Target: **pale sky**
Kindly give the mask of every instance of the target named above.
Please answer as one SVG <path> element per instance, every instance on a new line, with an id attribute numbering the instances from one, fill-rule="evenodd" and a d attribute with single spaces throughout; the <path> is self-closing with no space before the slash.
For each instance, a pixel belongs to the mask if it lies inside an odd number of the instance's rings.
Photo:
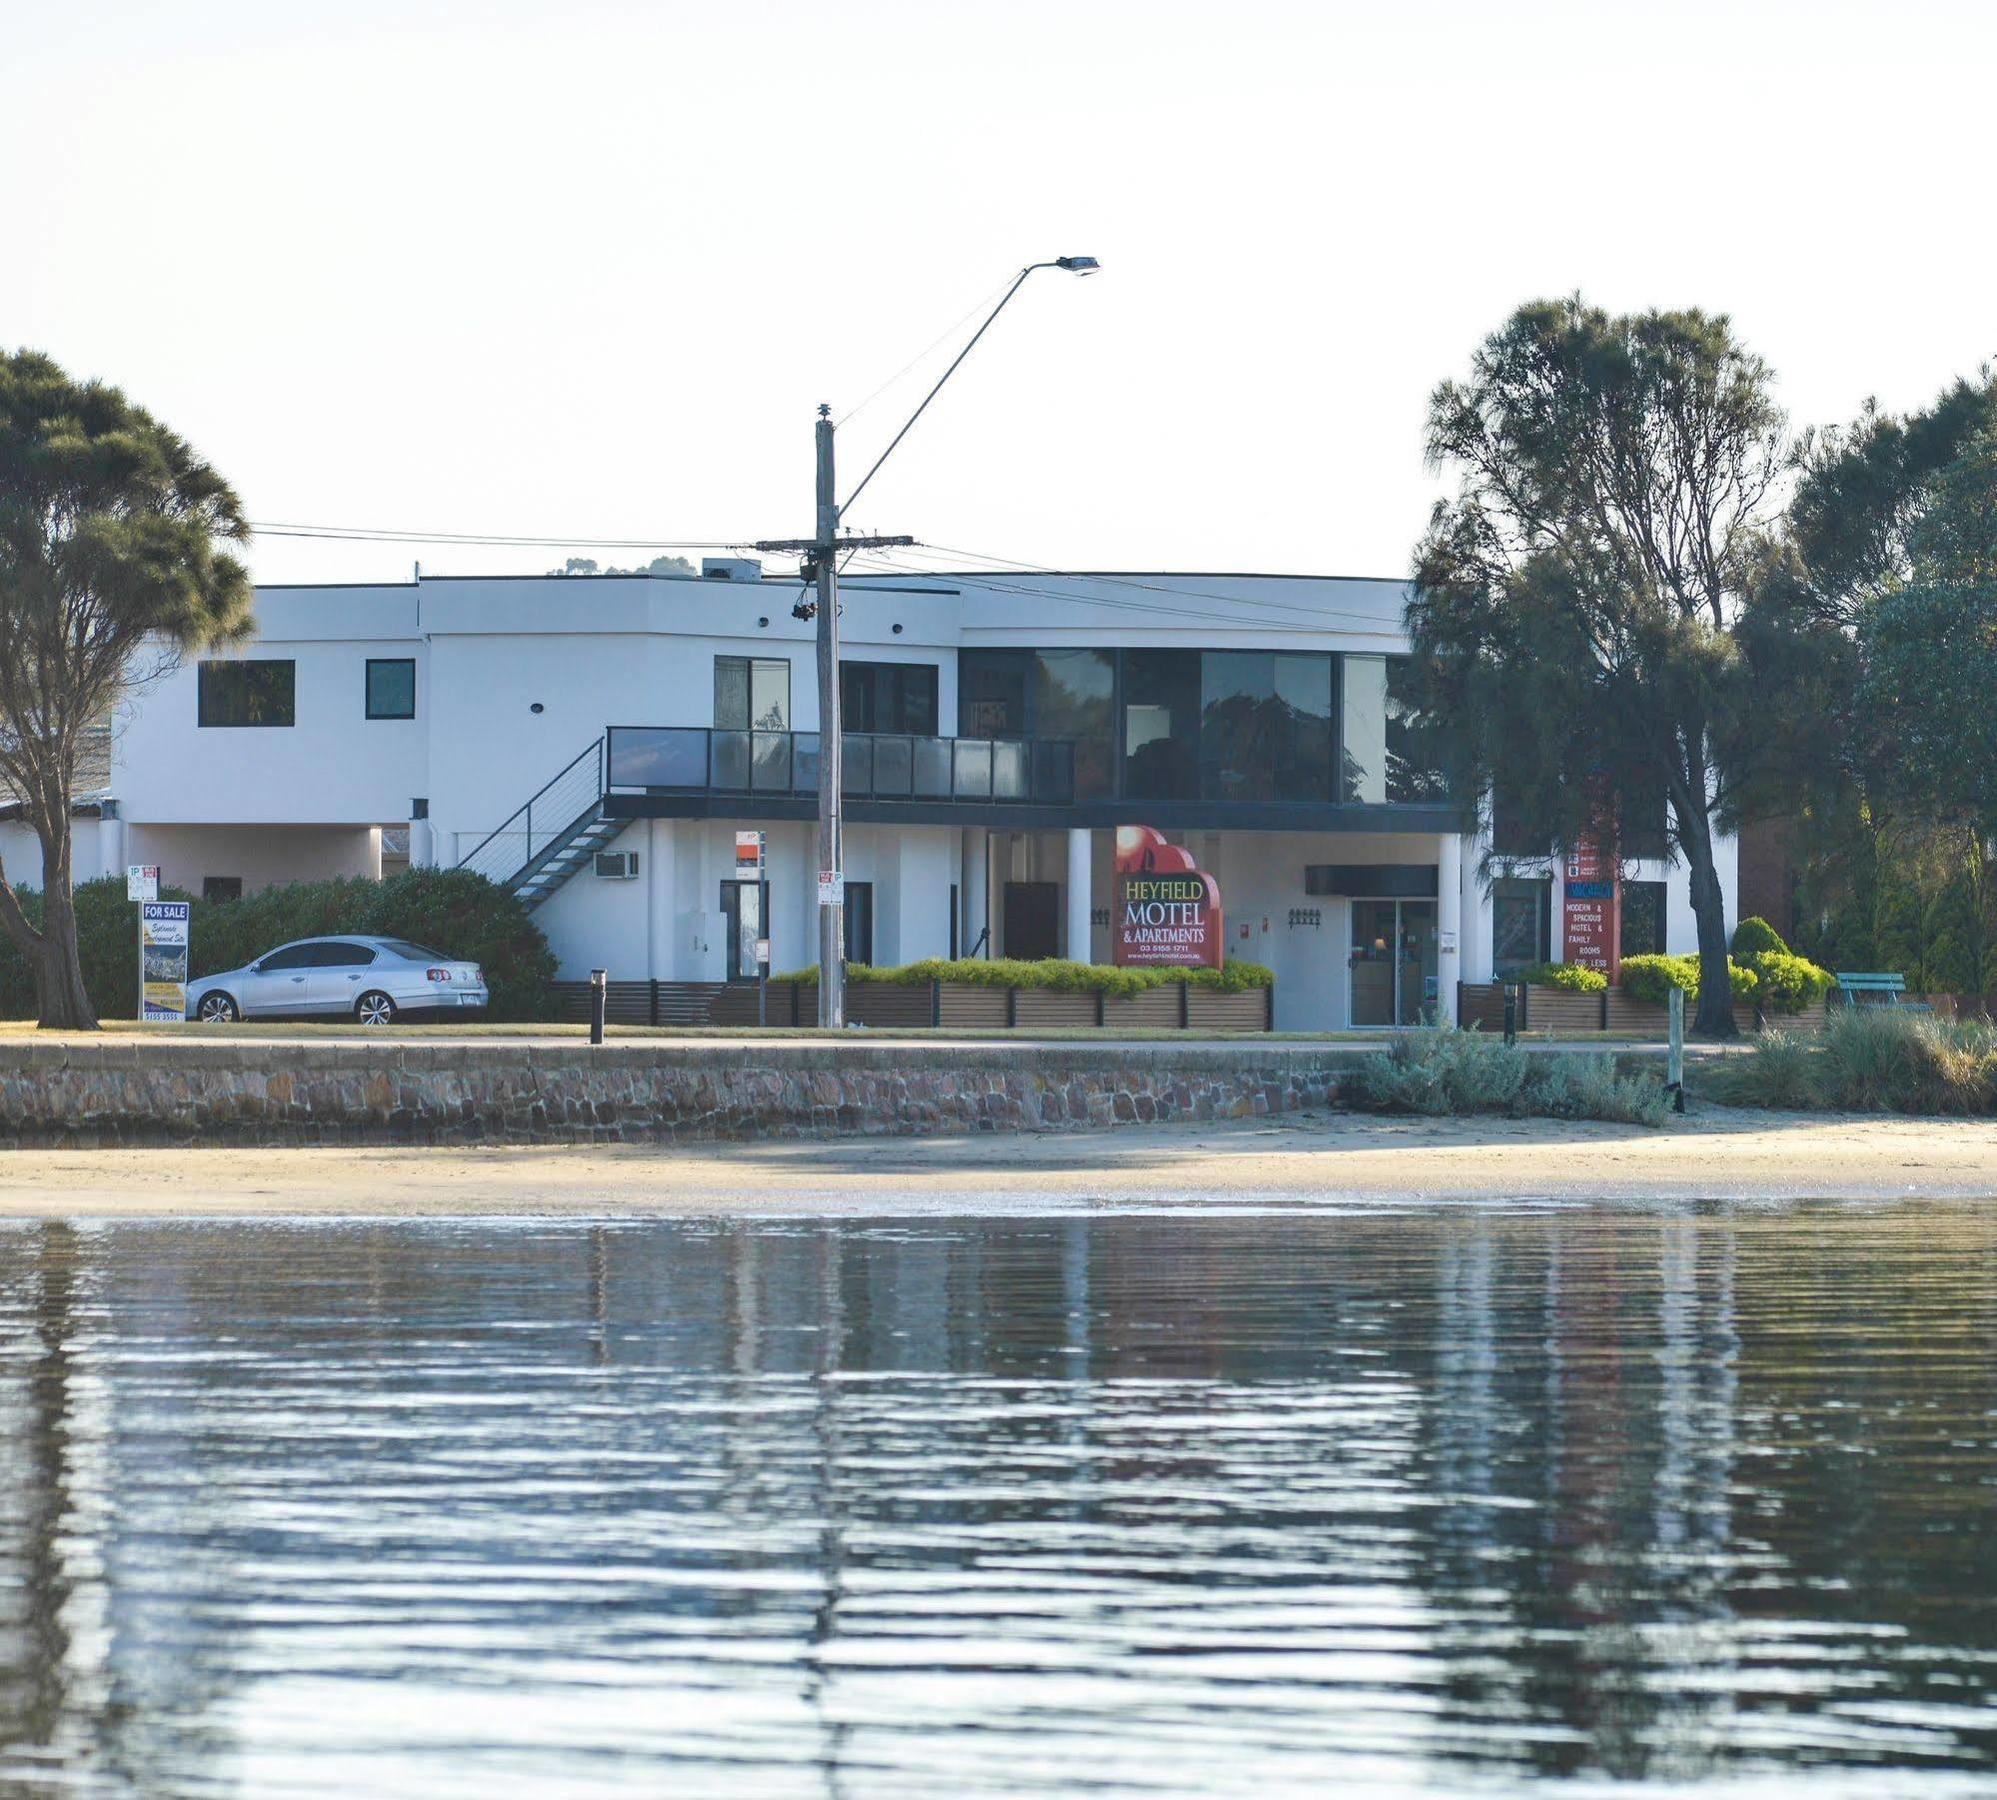
<path id="1" fill-rule="evenodd" d="M 1982 3 L 1552 4 L 1117 0 L 555 3 L 287 5 L 7 0 L 0 68 L 0 153 L 9 207 L 0 271 L 0 338 L 119 384 L 196 443 L 239 488 L 252 519 L 453 532 L 716 541 L 808 532 L 815 403 L 844 415 L 1027 262 L 1072 252 L 1101 258 L 1099 278 L 1036 274 L 847 522 L 1053 567 L 1401 575 L 1438 486 L 1420 457 L 1425 397 L 1521 299 L 1576 290 L 1611 308 L 1694 304 L 1732 313 L 1798 423 L 1842 420 L 1869 394 L 1902 409 L 1997 352 L 1997 240 L 1988 226 L 1997 9 Z M 381 579 L 554 567 L 563 550 L 316 543 L 261 538 L 251 559 L 261 580 Z M 941 370 L 948 343 L 841 428 L 843 494 Z"/>

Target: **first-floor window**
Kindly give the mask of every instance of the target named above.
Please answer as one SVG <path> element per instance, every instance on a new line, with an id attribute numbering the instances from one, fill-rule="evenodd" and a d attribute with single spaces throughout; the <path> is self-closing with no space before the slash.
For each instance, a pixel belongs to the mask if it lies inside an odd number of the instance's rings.
<path id="1" fill-rule="evenodd" d="M 768 883 L 752 881 L 726 881 L 721 884 L 721 907 L 726 923 L 726 980 L 733 981 L 754 979 L 758 972 L 756 941 L 766 936 L 765 922 L 768 912 Z"/>
<path id="2" fill-rule="evenodd" d="M 409 720 L 415 718 L 415 663 L 413 659 L 368 659 L 366 665 L 365 690 L 365 715 L 368 720 Z"/>
<path id="3" fill-rule="evenodd" d="M 718 655 L 714 662 L 714 727 L 721 730 L 786 731 L 790 725 L 790 661 Z"/>
<path id="4" fill-rule="evenodd" d="M 1493 883 L 1493 970 L 1500 978 L 1549 959 L 1551 932 L 1551 884 L 1550 880 L 1506 878 Z"/>
<path id="5" fill-rule="evenodd" d="M 288 659 L 202 661 L 198 669 L 197 721 L 200 727 L 292 727 L 295 723 L 295 661 Z"/>
<path id="6" fill-rule="evenodd" d="M 871 966 L 873 959 L 873 884 L 869 882 L 849 882 L 844 887 L 844 959 L 849 962 Z"/>
<path id="7" fill-rule="evenodd" d="M 1631 881 L 1621 884 L 1621 920 L 1619 946 L 1621 956 L 1664 953 L 1666 944 L 1665 882 Z"/>

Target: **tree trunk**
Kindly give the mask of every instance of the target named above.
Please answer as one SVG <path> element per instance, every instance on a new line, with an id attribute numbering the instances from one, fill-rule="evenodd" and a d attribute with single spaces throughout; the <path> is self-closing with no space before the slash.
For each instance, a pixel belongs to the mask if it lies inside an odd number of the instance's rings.
<path id="1" fill-rule="evenodd" d="M 1689 889 L 1697 927 L 1700 980 L 1697 1010 L 1692 1029 L 1700 1036 L 1725 1039 L 1739 1035 L 1734 1020 L 1724 895 L 1715 866 L 1709 819 L 1701 814 L 1692 821 L 1690 830 L 1681 829 L 1681 841 L 1689 863 Z"/>
<path id="2" fill-rule="evenodd" d="M 40 1029 L 97 1030 L 99 1025 L 85 985 L 80 960 L 73 896 L 66 870 L 60 883 L 50 882 L 45 893 L 41 953 L 32 959 L 37 989 Z"/>

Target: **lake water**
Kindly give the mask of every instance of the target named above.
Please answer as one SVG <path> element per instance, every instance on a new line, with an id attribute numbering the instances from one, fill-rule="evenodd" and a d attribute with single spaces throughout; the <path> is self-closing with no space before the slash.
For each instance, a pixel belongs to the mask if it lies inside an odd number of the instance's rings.
<path id="1" fill-rule="evenodd" d="M 1997 1207 L 1144 1214 L 813 1221 L 87 1223 L 0 1227 L 0 1794 L 328 1796 L 1378 1794 L 1672 1792 L 1874 1796 L 1997 1793 Z"/>

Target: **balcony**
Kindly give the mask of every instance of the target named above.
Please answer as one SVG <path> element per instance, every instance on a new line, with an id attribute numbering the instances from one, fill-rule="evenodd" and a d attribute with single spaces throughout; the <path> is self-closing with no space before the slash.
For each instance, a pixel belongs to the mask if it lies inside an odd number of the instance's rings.
<path id="1" fill-rule="evenodd" d="M 842 793 L 857 801 L 1068 806 L 1074 801 L 1075 744 L 1066 740 L 958 738 L 852 733 L 843 735 Z M 681 727 L 611 727 L 608 733 L 606 787 L 611 796 L 744 796 L 772 801 L 816 796 L 821 742 L 817 733 Z"/>

